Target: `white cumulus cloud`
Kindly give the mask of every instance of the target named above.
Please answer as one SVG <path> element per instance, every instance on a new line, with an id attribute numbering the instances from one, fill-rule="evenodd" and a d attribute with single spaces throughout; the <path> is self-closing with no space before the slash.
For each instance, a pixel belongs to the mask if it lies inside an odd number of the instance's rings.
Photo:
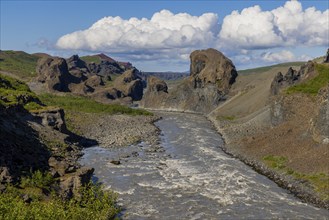
<path id="1" fill-rule="evenodd" d="M 219 36 L 221 44 L 229 47 L 253 49 L 303 45 L 312 46 L 325 46 L 329 44 L 329 9 L 323 12 L 320 11 L 313 7 L 303 10 L 301 3 L 294 0 L 286 2 L 284 6 L 268 11 L 263 11 L 259 5 L 243 9 L 240 14 L 238 11 L 234 11 L 229 15 L 224 18 L 221 31 L 220 30 Z"/>
<path id="2" fill-rule="evenodd" d="M 296 59 L 295 55 L 290 51 L 286 50 L 283 50 L 279 52 L 267 52 L 263 54 L 262 55 L 262 60 L 263 60 L 270 63 L 280 62 L 284 62 L 295 61 Z"/>
<path id="3" fill-rule="evenodd" d="M 212 13 L 206 13 L 200 16 L 193 16 L 186 13 L 182 13 L 174 14 L 167 10 L 163 10 L 154 14 L 151 19 L 141 18 L 143 19 L 133 18 L 126 20 L 119 17 L 106 17 L 99 20 L 86 30 L 78 31 L 65 35 L 58 39 L 56 46 L 62 49 L 87 50 L 92 51 L 126 52 L 130 51 L 137 54 L 142 53 L 145 49 L 146 51 L 159 50 L 160 53 L 172 48 L 190 48 L 196 45 L 199 47 L 205 47 L 209 46 L 209 42 L 214 42 L 219 31 L 218 18 L 216 14 Z"/>

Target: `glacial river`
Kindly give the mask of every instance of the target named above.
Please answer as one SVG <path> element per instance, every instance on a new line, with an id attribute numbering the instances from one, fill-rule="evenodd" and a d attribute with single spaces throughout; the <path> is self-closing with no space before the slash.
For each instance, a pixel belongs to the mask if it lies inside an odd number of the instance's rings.
<path id="1" fill-rule="evenodd" d="M 221 137 L 214 129 L 210 122 L 202 116 L 190 114 L 172 113 L 159 113 L 164 118 L 155 124 L 162 130 L 160 147 L 152 147 L 142 143 L 135 146 L 129 146 L 125 148 L 107 149 L 96 147 L 86 148 L 81 163 L 95 168 L 95 177 L 107 187 L 112 189 L 119 194 L 119 204 L 123 207 L 122 218 L 127 219 L 256 219 L 329 219 L 329 210 L 320 209 L 304 203 L 265 177 L 257 173 L 240 161 L 225 154 L 219 146 L 223 144 Z M 113 160 L 120 160 L 122 164 L 116 165 L 109 162 Z"/>

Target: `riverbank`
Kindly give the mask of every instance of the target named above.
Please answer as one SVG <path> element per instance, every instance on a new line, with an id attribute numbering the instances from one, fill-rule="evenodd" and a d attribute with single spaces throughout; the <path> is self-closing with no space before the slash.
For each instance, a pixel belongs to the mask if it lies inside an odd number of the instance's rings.
<path id="1" fill-rule="evenodd" d="M 271 156 L 273 152 L 266 148 L 262 148 L 262 145 L 258 145 L 257 149 L 248 147 L 247 145 L 243 145 L 244 138 L 249 135 L 251 139 L 254 135 L 263 130 L 270 129 L 269 127 L 266 127 L 269 110 L 265 108 L 258 114 L 259 115 L 248 123 L 237 123 L 235 124 L 227 120 L 219 120 L 212 115 L 204 116 L 213 123 L 214 128 L 222 137 L 224 141 L 224 146 L 221 146 L 224 152 L 238 159 L 259 173 L 267 177 L 273 181 L 279 186 L 290 191 L 291 193 L 304 202 L 309 203 L 321 208 L 329 209 L 329 202 L 323 198 L 323 193 L 326 193 L 325 189 L 321 192 L 316 191 L 311 182 L 309 182 L 307 178 L 311 178 L 315 179 L 324 177 L 320 176 L 315 176 L 300 174 L 299 171 L 295 171 L 289 168 L 286 169 L 285 164 L 279 164 L 285 168 L 283 169 L 277 169 L 277 167 L 272 167 L 271 164 L 266 164 L 267 161 L 263 159 L 265 154 Z M 147 110 L 151 110 L 155 112 L 180 112 L 186 114 L 195 114 L 192 112 L 182 112 L 171 109 L 167 111 L 162 109 L 160 110 L 156 110 L 148 108 Z M 259 151 L 259 153 L 255 153 L 255 149 Z M 195 113 L 201 115 L 201 114 Z"/>
<path id="2" fill-rule="evenodd" d="M 195 219 L 199 218 L 206 219 L 237 219 L 243 217 L 249 219 L 287 218 L 308 219 L 326 219 L 328 211 L 302 202 L 267 178 L 259 174 L 240 161 L 224 153 L 219 147 L 223 146 L 222 139 L 209 120 L 200 115 L 163 112 L 156 112 L 163 118 L 155 123 L 161 130 L 160 142 L 161 148 L 155 152 L 151 147 L 143 143 L 120 148 L 107 148 L 93 147 L 85 149 L 81 164 L 95 167 L 95 175 L 104 185 L 119 193 L 119 205 L 123 208 L 122 217 L 126 219 Z M 120 165 L 112 164 L 112 160 L 120 160 Z"/>
<path id="3" fill-rule="evenodd" d="M 291 167 L 289 163 L 295 162 L 286 160 L 291 155 L 281 148 L 273 149 L 265 146 L 263 142 L 255 143 L 255 139 L 267 132 L 271 132 L 275 134 L 275 130 L 265 126 L 266 114 L 268 114 L 268 110 L 265 110 L 256 117 L 244 123 L 234 122 L 226 120 L 220 120 L 212 115 L 207 117 L 213 124 L 215 128 L 222 136 L 225 143 L 223 150 L 228 154 L 238 159 L 259 173 L 267 177 L 273 181 L 279 186 L 290 191 L 291 193 L 304 202 L 312 204 L 320 208 L 329 209 L 329 202 L 327 198 L 328 191 L 326 191 L 327 186 L 325 174 L 317 174 L 307 173 L 301 167 L 302 173 L 297 169 Z M 317 149 L 318 151 L 323 150 L 322 156 L 317 159 L 326 167 L 327 161 L 321 157 L 326 157 L 327 148 L 322 146 Z M 306 158 L 306 164 L 310 166 L 316 166 L 315 161 L 312 165 Z M 317 184 L 324 184 L 322 189 L 315 188 Z M 273 147 L 276 141 L 272 139 L 272 143 L 267 143 Z M 304 150 L 310 153 L 309 148 L 307 151 L 301 146 L 299 150 Z M 254 146 L 250 146 L 250 141 L 246 139 L 251 139 Z M 311 182 L 312 178 L 321 183 L 315 182 Z M 271 137 L 268 133 L 266 137 Z"/>
<path id="4" fill-rule="evenodd" d="M 72 112 L 68 114 L 68 122 L 74 131 L 84 136 L 84 137 L 96 140 L 100 146 L 107 148 L 116 147 L 122 147 L 142 142 L 152 145 L 158 144 L 160 131 L 153 123 L 162 118 L 156 115 L 152 116 L 137 115 L 139 116 L 121 115 L 119 114 L 115 115 L 88 113 L 73 114 Z"/>

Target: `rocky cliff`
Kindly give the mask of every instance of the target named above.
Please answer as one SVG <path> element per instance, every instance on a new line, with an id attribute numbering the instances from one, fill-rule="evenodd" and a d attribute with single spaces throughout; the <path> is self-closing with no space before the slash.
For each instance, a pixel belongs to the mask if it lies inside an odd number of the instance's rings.
<path id="1" fill-rule="evenodd" d="M 217 107 L 221 101 L 225 100 L 231 86 L 234 83 L 237 76 L 237 72 L 232 62 L 219 51 L 212 49 L 205 50 L 194 51 L 190 56 L 191 63 L 190 68 L 190 76 L 177 86 L 171 90 L 167 91 L 168 92 L 154 90 L 154 83 L 148 84 L 147 91 L 141 103 L 141 105 L 147 108 L 174 109 L 172 110 L 198 112 L 207 113 Z"/>
<path id="2" fill-rule="evenodd" d="M 79 194 L 79 188 L 89 182 L 94 169 L 82 167 L 76 162 L 81 155 L 80 148 L 83 144 L 85 146 L 97 144 L 97 142 L 89 140 L 72 133 L 67 130 L 63 110 L 58 108 L 45 107 L 28 88 L 24 83 L 14 79 L 0 75 L 0 176 L 0 190 L 4 190 L 7 183 L 18 184 L 22 178 L 26 177 L 37 171 L 50 173 L 52 177 L 57 179 L 52 186 L 56 193 L 64 199 L 69 199 L 73 196 Z M 32 106 L 35 110 L 27 111 Z M 63 60 L 57 60 L 59 63 L 63 64 Z M 25 200 L 31 200 L 30 197 Z"/>
<path id="3" fill-rule="evenodd" d="M 325 63 L 317 63 L 313 61 L 309 61 L 301 66 L 281 66 L 270 68 L 261 73 L 257 72 L 240 75 L 230 92 L 228 101 L 216 108 L 209 116 L 225 139 L 226 143 L 226 150 L 254 167 L 260 172 L 268 176 L 282 186 L 290 190 L 296 195 L 306 201 L 329 208 L 329 201 L 327 192 L 329 175 L 328 170 L 329 141 L 329 107 L 328 103 L 329 87 L 329 66 Z"/>
<path id="4" fill-rule="evenodd" d="M 140 100 L 143 95 L 143 88 L 144 84 L 142 80 L 138 75 L 139 71 L 128 63 L 120 63 L 113 60 L 108 57 L 100 56 L 101 59 L 99 65 L 93 62 L 89 63 L 83 61 L 78 55 L 74 55 L 66 60 L 62 58 L 58 57 L 44 56 L 38 60 L 36 71 L 38 75 L 36 81 L 42 84 L 48 92 L 69 92 L 80 95 L 90 96 L 101 102 L 108 103 L 115 101 L 116 103 L 129 104 L 133 101 Z M 114 73 L 117 78 L 114 81 L 110 78 Z M 113 81 L 110 86 L 108 86 L 109 81 Z"/>

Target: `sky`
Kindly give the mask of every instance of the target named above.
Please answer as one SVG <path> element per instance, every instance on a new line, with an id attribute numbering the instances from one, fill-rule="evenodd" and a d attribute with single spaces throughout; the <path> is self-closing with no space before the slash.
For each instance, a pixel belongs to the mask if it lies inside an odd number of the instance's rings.
<path id="1" fill-rule="evenodd" d="M 74 54 L 82 55 L 104 53 L 119 61 L 129 61 L 141 71 L 189 71 L 189 56 L 192 51 L 210 48 L 214 48 L 222 52 L 231 59 L 238 69 L 244 69 L 292 61 L 306 61 L 313 58 L 324 55 L 329 47 L 329 2 L 325 0 L 304 1 L 290 0 L 283 1 L 277 0 L 248 1 L 228 0 L 161 0 L 129 1 L 125 0 L 117 1 L 62 1 L 32 1 L 0 0 L 1 21 L 0 50 L 21 50 L 30 53 L 43 52 L 57 56 L 68 57 Z"/>

